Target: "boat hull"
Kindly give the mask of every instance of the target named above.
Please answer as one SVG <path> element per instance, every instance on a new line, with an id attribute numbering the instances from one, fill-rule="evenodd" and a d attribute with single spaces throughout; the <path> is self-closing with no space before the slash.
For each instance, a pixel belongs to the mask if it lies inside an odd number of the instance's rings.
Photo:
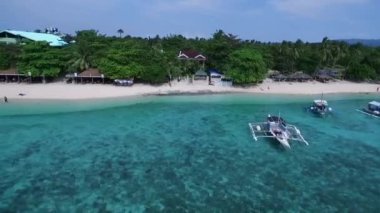
<path id="1" fill-rule="evenodd" d="M 284 147 L 288 149 L 290 149 L 290 145 L 288 139 L 289 141 L 289 135 L 285 132 L 287 131 L 282 131 L 279 133 L 274 132 L 273 129 L 270 129 L 270 132 L 277 141 Z"/>
<path id="2" fill-rule="evenodd" d="M 366 114 L 371 115 L 376 117 L 380 117 L 380 113 L 376 113 L 373 111 L 369 110 L 365 108 L 361 109 L 360 111 Z"/>
<path id="3" fill-rule="evenodd" d="M 309 108 L 309 111 L 316 115 L 323 116 L 324 116 L 328 115 L 331 111 L 331 109 L 329 108 L 324 109 L 326 110 L 321 110 L 317 108 L 312 106 L 312 107 Z"/>
<path id="4" fill-rule="evenodd" d="M 276 139 L 281 145 L 287 149 L 290 149 L 290 145 L 287 139 L 283 138 L 280 138 L 276 137 Z"/>

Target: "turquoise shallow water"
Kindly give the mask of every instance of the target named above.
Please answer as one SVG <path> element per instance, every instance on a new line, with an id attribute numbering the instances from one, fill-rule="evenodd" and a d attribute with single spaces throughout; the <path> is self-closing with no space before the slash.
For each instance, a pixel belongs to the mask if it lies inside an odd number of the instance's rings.
<path id="1" fill-rule="evenodd" d="M 256 96 L 231 94 L 222 95 L 146 97 L 123 100 L 32 102 L 19 102 L 0 105 L 0 212 L 154 212 L 158 211 L 173 212 L 280 212 L 378 212 L 380 208 L 380 120 L 359 113 L 354 110 L 366 105 L 368 101 L 378 97 L 371 95 L 342 96 L 336 95 L 325 96 L 335 113 L 327 118 L 316 117 L 305 111 L 314 96 Z M 293 142 L 291 150 L 286 151 L 273 140 L 252 141 L 247 122 L 264 121 L 268 113 L 279 113 L 290 123 L 297 125 L 311 146 Z"/>

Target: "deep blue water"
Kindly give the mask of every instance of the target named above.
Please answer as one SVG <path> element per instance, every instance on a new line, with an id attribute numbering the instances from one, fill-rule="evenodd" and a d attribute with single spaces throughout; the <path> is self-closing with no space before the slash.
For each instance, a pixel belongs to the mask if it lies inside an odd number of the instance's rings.
<path id="1" fill-rule="evenodd" d="M 223 95 L 148 97 L 119 100 L 35 102 L 19 102 L 0 105 L 0 212 L 167 212 L 371 212 L 378 212 L 380 208 L 380 120 L 359 113 L 354 110 L 366 106 L 367 102 L 378 97 L 369 95 L 343 96 L 335 95 L 325 96 L 334 111 L 332 115 L 325 118 L 316 117 L 305 110 L 315 96 L 256 96 L 231 94 Z M 290 123 L 297 125 L 310 145 L 306 146 L 298 142 L 292 143 L 292 149 L 287 151 L 273 140 L 262 139 L 257 142 L 253 141 L 247 123 L 255 121 L 264 121 L 268 113 L 278 113 Z"/>

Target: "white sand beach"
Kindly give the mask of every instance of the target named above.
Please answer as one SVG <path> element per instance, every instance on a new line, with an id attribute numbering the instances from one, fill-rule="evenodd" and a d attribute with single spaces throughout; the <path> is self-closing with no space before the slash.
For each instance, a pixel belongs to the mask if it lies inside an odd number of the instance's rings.
<path id="1" fill-rule="evenodd" d="M 192 93 L 250 93 L 273 94 L 296 94 L 309 95 L 326 93 L 376 93 L 377 89 L 380 85 L 367 83 L 356 83 L 345 81 L 340 81 L 325 83 L 321 83 L 316 81 L 306 82 L 274 82 L 267 78 L 263 83 L 256 86 L 244 88 L 238 87 L 227 87 L 207 85 L 207 83 L 201 83 L 197 82 L 192 84 L 185 82 L 175 82 L 170 86 L 166 84 L 159 86 L 155 86 L 140 84 L 136 84 L 130 87 L 120 87 L 112 85 L 92 84 L 68 84 L 60 82 L 44 84 L 4 83 L 0 84 L 0 98 L 7 96 L 8 99 L 42 99 L 53 100 L 55 99 L 68 100 L 107 98 L 146 95 L 181 94 Z M 19 96 L 20 93 L 26 95 Z"/>

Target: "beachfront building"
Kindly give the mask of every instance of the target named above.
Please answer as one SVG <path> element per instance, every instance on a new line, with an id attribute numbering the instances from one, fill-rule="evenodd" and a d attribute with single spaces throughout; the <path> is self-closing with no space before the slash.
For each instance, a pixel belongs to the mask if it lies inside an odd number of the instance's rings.
<path id="1" fill-rule="evenodd" d="M 207 59 L 206 57 L 197 51 L 193 50 L 183 50 L 185 51 L 180 51 L 177 57 L 178 60 L 185 62 L 185 63 L 181 64 L 183 65 L 183 70 L 185 75 L 190 75 L 188 74 L 193 73 L 193 76 L 189 78 L 190 82 L 193 82 L 193 80 L 200 81 L 207 81 L 208 79 L 207 73 L 203 70 L 205 70 L 205 62 Z"/>
<path id="2" fill-rule="evenodd" d="M 322 82 L 323 83 L 324 83 L 328 82 L 333 78 L 327 74 L 323 73 L 319 73 L 315 75 L 315 79 L 318 81 Z"/>
<path id="3" fill-rule="evenodd" d="M 210 85 L 221 85 L 222 80 L 224 77 L 224 75 L 218 70 L 214 69 L 210 69 L 208 70 L 210 79 Z"/>
<path id="4" fill-rule="evenodd" d="M 344 75 L 345 69 L 341 68 L 322 68 L 324 69 L 320 69 L 316 70 L 315 75 L 315 77 L 317 80 L 321 78 L 319 77 L 323 77 L 324 80 L 338 79 L 342 79 Z"/>
<path id="5" fill-rule="evenodd" d="M 270 77 L 272 78 L 270 79 L 273 79 L 273 81 L 280 82 L 281 81 L 285 81 L 287 78 L 287 76 L 282 74 L 278 74 Z"/>
<path id="6" fill-rule="evenodd" d="M 267 78 L 272 78 L 276 76 L 281 74 L 280 71 L 276 70 L 268 70 L 267 74 Z"/>
<path id="7" fill-rule="evenodd" d="M 197 51 L 193 50 L 188 50 L 184 51 L 180 51 L 177 57 L 180 60 L 195 61 L 199 61 L 202 65 L 203 70 L 204 68 L 205 62 L 207 59 L 206 57 Z"/>
<path id="8" fill-rule="evenodd" d="M 80 73 L 79 74 L 75 73 L 74 74 L 69 76 L 69 77 L 73 78 L 76 83 L 103 83 L 104 85 L 105 78 L 104 74 L 102 74 L 99 70 L 94 68 L 90 68 Z"/>
<path id="9" fill-rule="evenodd" d="M 306 74 L 301 71 L 297 71 L 299 72 L 296 72 L 288 76 L 287 75 L 287 80 L 289 81 L 293 81 L 304 82 L 312 80 L 312 77 L 310 75 Z"/>
<path id="10" fill-rule="evenodd" d="M 22 81 L 26 78 L 24 74 L 20 74 L 17 69 L 13 68 L 9 68 L 11 69 L 4 70 L 0 70 L 0 82 L 7 82 L 5 83 L 12 82 L 18 82 L 18 83 Z"/>
<path id="11" fill-rule="evenodd" d="M 210 69 L 208 70 L 209 76 L 209 84 L 211 85 L 218 86 L 231 87 L 232 85 L 232 79 L 225 76 L 223 73 L 216 69 Z"/>
<path id="12" fill-rule="evenodd" d="M 57 46 L 57 47 L 66 45 L 67 43 L 60 37 L 56 35 L 45 33 L 28 32 L 24 31 L 6 30 L 2 31 L 0 31 L 0 43 L 11 44 L 23 44 L 29 42 L 34 42 L 41 41 L 49 43 L 50 46 Z"/>
<path id="13" fill-rule="evenodd" d="M 203 70 L 201 69 L 197 71 L 194 75 L 194 80 L 197 81 L 206 81 L 208 80 L 208 76 L 206 72 Z"/>

